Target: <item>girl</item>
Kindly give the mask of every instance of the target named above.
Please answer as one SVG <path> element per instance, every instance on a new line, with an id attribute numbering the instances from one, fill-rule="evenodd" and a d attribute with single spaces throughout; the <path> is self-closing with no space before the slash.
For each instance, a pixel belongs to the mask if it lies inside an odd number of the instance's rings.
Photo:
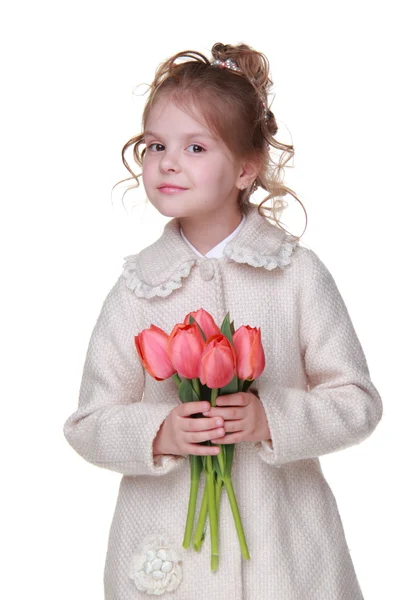
<path id="1" fill-rule="evenodd" d="M 293 192 L 282 184 L 281 170 L 294 148 L 276 141 L 277 125 L 269 106 L 270 81 L 267 57 L 247 46 L 213 45 L 211 61 L 200 53 L 189 51 L 176 54 L 158 67 L 143 114 L 143 131 L 124 145 L 122 160 L 139 184 L 123 155 L 131 145 L 142 175 L 147 198 L 161 214 L 170 217 L 159 240 L 126 259 L 123 271 L 106 298 L 90 339 L 83 375 L 78 408 L 67 420 L 63 430 L 69 443 L 86 461 L 123 474 L 110 533 L 104 576 L 105 600 L 134 600 L 154 594 L 184 600 L 359 600 L 363 598 L 350 556 L 335 498 L 321 470 L 319 456 L 358 444 L 371 434 L 382 417 L 382 401 L 370 378 L 366 360 L 345 305 L 332 276 L 318 256 L 280 226 L 275 216 L 279 196 Z M 204 307 L 220 325 L 228 310 L 236 328 L 243 324 L 260 327 L 267 366 L 249 391 L 217 397 L 216 408 L 203 401 L 181 404 L 173 378 L 157 381 L 144 370 L 134 346 L 134 336 L 153 323 L 168 333 L 188 314 Z M 190 482 L 189 455 L 207 455 L 219 450 L 216 446 L 199 444 L 210 439 L 215 445 L 236 443 L 232 475 L 251 560 L 242 559 L 227 494 L 221 496 L 219 532 L 220 559 L 217 571 L 210 571 L 210 537 L 208 529 L 200 552 L 182 548 Z M 251 193 L 259 186 L 270 193 L 258 208 L 250 202 Z M 271 198 L 275 224 L 267 220 L 260 207 Z M 272 149 L 282 152 L 278 163 L 273 160 Z M 204 481 L 202 477 L 197 498 L 202 498 Z"/>

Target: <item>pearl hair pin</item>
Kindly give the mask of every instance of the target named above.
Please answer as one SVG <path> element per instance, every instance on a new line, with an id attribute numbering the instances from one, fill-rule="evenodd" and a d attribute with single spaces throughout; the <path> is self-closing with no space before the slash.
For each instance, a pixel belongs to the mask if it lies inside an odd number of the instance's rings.
<path id="1" fill-rule="evenodd" d="M 209 64 L 214 65 L 218 65 L 222 68 L 226 68 L 231 69 L 235 71 L 240 71 L 240 69 L 237 64 L 236 62 L 229 58 L 225 60 L 216 59 Z"/>

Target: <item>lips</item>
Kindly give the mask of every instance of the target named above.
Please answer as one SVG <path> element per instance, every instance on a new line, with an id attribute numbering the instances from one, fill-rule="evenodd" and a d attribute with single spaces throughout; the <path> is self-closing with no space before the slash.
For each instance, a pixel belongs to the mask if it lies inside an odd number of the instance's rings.
<path id="1" fill-rule="evenodd" d="M 169 189 L 174 189 L 181 190 L 188 189 L 184 187 L 172 184 L 160 184 L 162 185 L 158 186 L 158 189 L 164 189 L 168 188 Z"/>

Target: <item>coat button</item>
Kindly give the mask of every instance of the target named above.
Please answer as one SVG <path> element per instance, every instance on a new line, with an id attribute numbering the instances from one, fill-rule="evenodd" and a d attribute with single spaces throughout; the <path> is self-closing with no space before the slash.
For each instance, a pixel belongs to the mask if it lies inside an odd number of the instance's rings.
<path id="1" fill-rule="evenodd" d="M 200 263 L 200 272 L 201 276 L 204 281 L 208 281 L 212 279 L 214 276 L 214 266 L 212 262 L 208 259 Z"/>

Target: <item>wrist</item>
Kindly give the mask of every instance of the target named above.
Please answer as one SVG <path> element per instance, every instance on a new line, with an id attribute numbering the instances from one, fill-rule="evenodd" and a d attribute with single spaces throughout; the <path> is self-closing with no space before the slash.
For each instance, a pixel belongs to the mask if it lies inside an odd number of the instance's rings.
<path id="1" fill-rule="evenodd" d="M 174 451 L 174 448 L 166 446 L 165 443 L 166 436 L 165 429 L 165 420 L 160 427 L 158 431 L 156 436 L 153 441 L 153 457 L 158 456 L 162 456 L 166 455 L 171 456 L 183 456 Z"/>
<path id="2" fill-rule="evenodd" d="M 258 398 L 259 402 L 262 407 L 261 415 L 262 427 L 262 432 L 261 441 L 268 442 L 272 448 L 272 442 L 271 437 L 268 420 L 265 408 L 260 398 L 258 390 L 250 387 L 249 391 Z"/>
<path id="3" fill-rule="evenodd" d="M 165 420 L 161 425 L 158 431 L 156 436 L 153 441 L 153 456 L 165 454 L 165 452 L 162 446 L 162 437 L 164 424 Z"/>

